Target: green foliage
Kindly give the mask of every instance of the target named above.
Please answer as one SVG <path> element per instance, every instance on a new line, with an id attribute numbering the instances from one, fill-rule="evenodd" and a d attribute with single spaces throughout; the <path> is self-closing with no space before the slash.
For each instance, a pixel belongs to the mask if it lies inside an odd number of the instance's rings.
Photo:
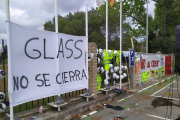
<path id="1" fill-rule="evenodd" d="M 178 68 L 180 67 L 180 53 L 177 53 L 175 57 L 175 72 L 178 72 Z"/>
<path id="2" fill-rule="evenodd" d="M 166 37 L 162 36 L 158 36 L 156 37 L 151 41 L 150 42 L 151 48 L 152 46 L 151 52 L 154 53 L 158 51 L 161 51 L 162 54 L 170 54 L 174 52 L 174 50 L 175 46 L 174 48 L 175 38 L 173 37 Z"/>
<path id="3" fill-rule="evenodd" d="M 156 6 L 155 13 L 155 23 L 157 27 L 159 30 L 159 34 L 162 36 L 175 36 L 175 29 L 178 24 L 180 24 L 180 4 L 179 0 L 154 0 L 156 4 L 154 5 Z"/>
<path id="4" fill-rule="evenodd" d="M 123 21 L 122 30 L 123 34 L 122 37 L 122 42 L 123 42 L 122 46 L 123 51 L 128 50 L 128 48 L 132 48 L 131 41 L 131 37 L 134 37 L 133 42 L 134 42 L 134 46 L 136 51 L 140 51 L 141 50 L 140 43 L 138 43 L 136 39 L 144 34 L 144 28 L 136 29 L 132 29 L 129 23 L 126 23 L 125 21 L 127 17 L 134 16 L 144 19 L 142 16 L 144 15 L 143 11 L 145 11 L 144 4 L 146 2 L 142 2 L 145 0 L 136 0 L 136 2 L 135 2 L 131 0 L 125 0 L 123 3 L 123 14 L 122 23 Z M 88 13 L 88 24 L 89 28 L 88 32 L 89 36 L 88 38 L 89 42 L 94 42 L 96 43 L 98 48 L 105 48 L 106 32 L 106 8 L 105 4 L 100 7 L 95 9 L 92 8 Z M 58 16 L 58 22 L 59 24 L 58 29 L 61 34 L 62 33 L 80 36 L 85 36 L 85 13 L 83 12 L 76 12 L 74 13 L 70 13 L 64 17 L 59 15 Z M 114 6 L 113 6 L 111 10 L 109 5 L 108 14 L 108 45 L 109 49 L 115 50 L 114 49 L 118 50 L 120 47 L 119 39 L 120 33 L 120 11 L 119 13 L 120 6 L 120 2 L 116 2 Z M 44 30 L 51 31 L 55 31 L 55 22 L 53 17 L 52 21 L 47 21 L 44 25 Z M 133 19 L 134 23 L 136 23 L 135 19 L 134 21 Z M 135 4 L 136 6 L 132 5 Z"/>
<path id="5" fill-rule="evenodd" d="M 4 51 L 6 51 L 4 54 L 4 59 L 6 62 L 7 58 L 7 45 L 4 47 Z M 0 64 L 2 64 L 3 58 L 3 54 L 1 54 L 0 59 Z"/>
<path id="6" fill-rule="evenodd" d="M 148 24 L 151 26 L 152 31 L 150 31 L 149 36 L 149 51 L 151 52 L 155 52 L 160 51 L 165 54 L 173 53 L 174 52 L 175 44 L 174 46 L 175 40 L 176 27 L 179 23 L 180 25 L 180 8 L 177 6 L 180 6 L 180 4 L 179 0 L 153 0 L 155 3 L 155 7 L 156 7 L 154 11 L 155 13 L 154 20 L 153 18 L 152 22 Z"/>

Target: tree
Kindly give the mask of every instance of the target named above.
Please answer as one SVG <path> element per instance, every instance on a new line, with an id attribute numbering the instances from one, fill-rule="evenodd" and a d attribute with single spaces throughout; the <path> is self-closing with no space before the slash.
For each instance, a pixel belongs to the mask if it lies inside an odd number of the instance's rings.
<path id="1" fill-rule="evenodd" d="M 140 44 L 138 43 L 136 38 L 137 38 L 144 35 L 145 34 L 145 30 L 143 27 L 139 29 L 132 29 L 129 23 L 126 23 L 125 21 L 127 17 L 133 17 L 134 24 L 140 24 L 145 26 L 144 18 L 146 14 L 145 13 L 145 9 L 143 5 L 145 4 L 144 0 L 135 0 L 137 1 L 129 0 L 125 0 L 123 3 L 123 16 L 122 20 L 123 24 L 122 29 L 122 33 L 123 50 L 128 50 L 128 48 L 132 48 L 131 43 L 131 37 L 135 38 L 134 39 L 134 44 L 136 51 L 140 51 Z M 88 21 L 89 28 L 88 33 L 89 31 L 89 42 L 94 42 L 96 43 L 98 48 L 102 48 L 105 49 L 106 31 L 106 6 L 105 4 L 100 7 L 101 8 L 92 9 L 88 11 L 88 17 L 89 23 Z M 83 36 L 85 35 L 85 13 L 83 12 L 75 12 L 74 14 L 70 13 L 64 17 L 58 15 L 59 19 L 58 20 L 59 24 L 58 28 L 59 32 L 67 34 Z M 110 5 L 108 11 L 108 40 L 109 46 L 108 44 L 109 49 L 116 49 L 118 50 L 120 45 L 119 41 L 120 31 L 120 11 L 119 13 L 120 7 L 120 2 L 116 2 L 114 6 L 110 9 Z M 52 21 L 47 21 L 44 25 L 44 29 L 49 31 L 53 31 L 55 30 L 54 23 L 54 17 Z"/>
<path id="2" fill-rule="evenodd" d="M 174 46 L 175 40 L 175 33 L 176 27 L 179 23 L 180 25 L 180 8 L 177 6 L 180 6 L 180 4 L 179 0 L 153 0 L 155 3 L 155 13 L 154 20 L 153 18 L 149 24 L 150 24 L 152 31 L 149 32 L 149 51 L 152 52 L 160 51 L 165 54 L 166 54 L 174 52 L 175 44 Z"/>
<path id="3" fill-rule="evenodd" d="M 157 4 L 155 4 L 155 21 L 156 25 L 159 30 L 159 35 L 162 36 L 169 37 L 173 35 L 174 37 L 175 35 L 175 28 L 179 23 L 180 25 L 180 7 L 179 9 L 180 4 L 179 0 L 155 0 L 153 1 Z"/>
<path id="4" fill-rule="evenodd" d="M 6 62 L 7 58 L 7 45 L 5 45 L 4 50 L 4 59 Z M 2 55 L 0 57 L 0 63 L 2 63 L 3 59 L 3 52 Z"/>

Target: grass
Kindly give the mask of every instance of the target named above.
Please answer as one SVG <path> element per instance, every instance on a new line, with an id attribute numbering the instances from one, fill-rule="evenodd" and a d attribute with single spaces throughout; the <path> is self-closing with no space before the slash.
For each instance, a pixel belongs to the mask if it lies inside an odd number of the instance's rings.
<path id="1" fill-rule="evenodd" d="M 151 87 L 152 89 L 153 90 L 149 90 L 149 88 L 146 89 L 141 92 L 143 92 L 152 94 L 159 90 L 160 89 L 168 85 L 169 84 L 171 83 L 169 82 L 172 82 L 176 80 L 176 76 L 172 77 L 174 78 L 165 79 L 165 81 L 164 82 L 160 82 L 160 83 Z M 173 81 L 171 81 L 171 80 L 172 80 Z"/>
<path id="2" fill-rule="evenodd" d="M 124 102 L 129 101 L 131 100 L 127 98 L 123 100 L 120 102 Z"/>
<path id="3" fill-rule="evenodd" d="M 129 106 L 128 106 L 123 109 L 126 110 L 131 107 Z"/>

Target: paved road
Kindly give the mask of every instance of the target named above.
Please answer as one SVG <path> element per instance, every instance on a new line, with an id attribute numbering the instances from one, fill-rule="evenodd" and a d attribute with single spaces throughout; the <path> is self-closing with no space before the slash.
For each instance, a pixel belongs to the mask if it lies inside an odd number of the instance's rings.
<path id="1" fill-rule="evenodd" d="M 177 81 L 177 80 L 170 79 L 172 80 L 172 84 L 169 84 L 156 92 L 151 96 L 158 98 L 173 99 L 175 101 L 179 101 L 180 99 L 180 80 Z"/>
<path id="2" fill-rule="evenodd" d="M 166 111 L 167 112 L 167 116 L 171 115 L 171 106 L 170 106 L 172 103 L 172 114 L 171 119 L 176 119 L 180 114 L 180 112 L 179 101 L 173 101 L 173 102 L 166 100 L 168 99 L 156 98 L 152 97 L 151 95 L 155 93 L 162 88 L 166 86 L 171 83 L 168 81 L 166 81 L 151 87 L 140 92 L 129 98 L 123 99 L 123 100 L 119 102 L 119 100 L 114 101 L 111 103 L 109 104 L 116 106 L 120 106 L 124 107 L 124 110 L 120 111 L 118 110 L 114 110 L 110 108 L 106 108 L 96 113 L 89 117 L 84 118 L 83 120 L 114 120 L 113 117 L 117 115 L 122 116 L 120 117 L 125 117 L 125 120 L 158 120 L 165 119 L 166 115 Z M 169 105 L 167 108 L 167 104 Z M 150 85 L 150 84 L 151 83 L 147 84 Z"/>

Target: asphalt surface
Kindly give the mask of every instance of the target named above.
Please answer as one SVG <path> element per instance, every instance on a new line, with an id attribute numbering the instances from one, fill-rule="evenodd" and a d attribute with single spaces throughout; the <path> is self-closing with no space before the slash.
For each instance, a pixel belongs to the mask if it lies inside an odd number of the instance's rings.
<path id="1" fill-rule="evenodd" d="M 132 94 L 127 94 L 119 99 L 112 102 L 110 104 L 114 106 L 119 106 L 124 107 L 124 110 L 115 110 L 111 108 L 105 108 L 90 116 L 88 116 L 82 120 L 114 120 L 114 116 L 118 116 L 126 118 L 123 120 L 162 120 L 166 118 L 166 120 L 175 120 L 180 114 L 180 105 L 178 100 L 173 100 L 173 101 L 162 98 L 157 98 L 150 95 L 153 95 L 155 93 L 162 95 L 162 94 L 167 93 L 169 89 L 168 88 L 170 83 L 170 79 L 167 81 L 162 82 L 159 84 L 157 84 L 153 86 L 151 81 L 147 82 L 146 85 L 142 86 L 145 87 L 141 89 L 140 88 L 136 88 L 141 92 L 137 92 Z M 157 79 L 155 83 L 159 82 L 160 81 L 166 78 L 161 78 L 163 79 Z M 163 91 L 157 92 L 158 91 L 165 87 L 168 87 L 162 90 L 164 91 L 162 92 Z M 174 82 L 174 87 L 177 86 L 176 82 Z M 144 89 L 149 86 L 151 86 L 150 88 Z M 176 95 L 177 98 L 179 98 L 179 96 Z M 128 98 L 127 99 L 128 96 L 133 96 Z M 175 79 L 177 77 L 174 77 L 174 81 Z"/>

